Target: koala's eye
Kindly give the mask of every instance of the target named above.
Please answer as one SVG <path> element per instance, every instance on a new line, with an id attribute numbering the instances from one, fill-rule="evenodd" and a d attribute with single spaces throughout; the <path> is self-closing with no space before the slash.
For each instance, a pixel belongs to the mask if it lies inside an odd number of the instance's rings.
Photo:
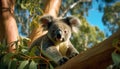
<path id="1" fill-rule="evenodd" d="M 64 32 L 65 33 L 67 33 L 66 29 Z"/>

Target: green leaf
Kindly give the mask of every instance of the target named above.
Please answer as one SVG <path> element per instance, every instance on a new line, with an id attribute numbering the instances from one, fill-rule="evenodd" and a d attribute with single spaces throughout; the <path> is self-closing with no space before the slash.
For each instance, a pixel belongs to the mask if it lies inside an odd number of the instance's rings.
<path id="1" fill-rule="evenodd" d="M 9 63 L 8 69 L 17 69 L 17 60 L 11 60 Z"/>
<path id="2" fill-rule="evenodd" d="M 38 46 L 34 46 L 31 50 L 29 54 L 31 56 L 36 56 L 36 54 L 35 54 L 37 50 L 39 52 L 38 48 L 36 47 Z"/>
<path id="3" fill-rule="evenodd" d="M 29 52 L 27 51 L 29 50 L 25 49 L 20 50 L 23 52 L 21 53 L 24 53 Z"/>
<path id="4" fill-rule="evenodd" d="M 24 4 L 20 4 L 21 8 L 23 9 L 27 9 L 26 5 L 25 7 Z"/>
<path id="5" fill-rule="evenodd" d="M 49 66 L 50 64 L 50 69 L 54 69 L 54 68 L 50 63 Z"/>
<path id="6" fill-rule="evenodd" d="M 32 60 L 29 66 L 29 69 L 37 69 L 37 64 Z"/>
<path id="7" fill-rule="evenodd" d="M 12 61 L 12 59 L 9 63 L 8 68 L 9 69 L 10 69 Z"/>
<path id="8" fill-rule="evenodd" d="M 120 55 L 116 53 L 112 53 L 112 57 L 113 61 L 115 64 L 119 64 L 120 62 Z"/>
<path id="9" fill-rule="evenodd" d="M 24 62 L 23 60 L 18 68 L 19 69 L 24 69 L 25 67 L 29 62 L 29 60 L 25 60 Z"/>
<path id="10" fill-rule="evenodd" d="M 9 53 L 7 54 L 3 57 L 3 62 L 6 64 L 8 64 L 12 57 L 13 56 L 15 55 L 13 53 Z"/>

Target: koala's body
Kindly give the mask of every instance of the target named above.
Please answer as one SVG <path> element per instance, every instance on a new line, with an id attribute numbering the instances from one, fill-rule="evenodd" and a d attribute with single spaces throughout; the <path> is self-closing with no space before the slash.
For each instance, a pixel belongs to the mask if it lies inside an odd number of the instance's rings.
<path id="1" fill-rule="evenodd" d="M 70 41 L 70 39 L 73 27 L 78 26 L 79 24 L 79 19 L 74 17 L 67 17 L 63 19 L 56 19 L 49 15 L 48 15 L 41 17 L 40 21 L 43 23 L 43 27 L 46 29 L 47 29 L 48 32 L 44 35 L 41 37 L 37 39 L 31 44 L 31 48 L 30 48 L 31 50 L 34 46 L 38 46 L 43 53 L 47 55 L 44 56 L 48 56 L 47 57 L 55 62 L 60 65 L 64 63 L 69 59 L 79 54 L 79 53 L 74 47 Z"/>

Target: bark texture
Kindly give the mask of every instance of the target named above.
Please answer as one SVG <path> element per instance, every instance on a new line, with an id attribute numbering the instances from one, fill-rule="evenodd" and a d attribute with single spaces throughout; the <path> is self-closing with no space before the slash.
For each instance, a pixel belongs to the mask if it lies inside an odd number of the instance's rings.
<path id="1" fill-rule="evenodd" d="M 11 44 L 13 42 L 18 40 L 18 35 L 19 37 L 18 32 L 18 31 L 16 23 L 14 16 L 14 12 L 15 0 L 0 0 L 0 42 L 1 42 L 5 39 L 7 39 L 7 44 Z M 9 45 L 8 49 L 9 47 L 9 52 L 15 52 L 15 45 L 11 45 L 13 46 Z"/>
<path id="2" fill-rule="evenodd" d="M 71 59 L 63 65 L 59 67 L 55 68 L 58 69 L 106 69 L 107 66 L 111 64 L 112 64 L 112 60 L 111 56 L 112 52 L 116 49 L 113 47 L 113 43 L 115 39 L 119 39 L 120 41 L 120 30 L 119 30 L 107 39 L 102 42 L 96 46 L 86 51 Z"/>

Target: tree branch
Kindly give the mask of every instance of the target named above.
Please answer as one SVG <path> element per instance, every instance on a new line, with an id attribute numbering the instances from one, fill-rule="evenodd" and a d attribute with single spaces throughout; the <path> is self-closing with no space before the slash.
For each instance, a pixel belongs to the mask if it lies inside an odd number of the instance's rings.
<path id="1" fill-rule="evenodd" d="M 58 15 L 61 3 L 62 0 L 46 0 L 47 2 L 45 6 L 44 13 L 44 14 L 48 14 L 54 16 L 52 17 L 57 17 L 57 15 Z"/>
<path id="2" fill-rule="evenodd" d="M 58 69 L 106 69 L 107 66 L 111 64 L 112 64 L 112 60 L 111 56 L 112 52 L 116 49 L 112 46 L 114 42 L 114 40 L 118 39 L 119 41 L 120 39 L 120 30 L 117 31 L 117 32 L 107 39 L 102 42 L 96 46 L 86 51 L 71 59 L 63 65 L 59 67 L 55 68 Z"/>
<path id="3" fill-rule="evenodd" d="M 0 29 L 0 39 L 1 41 L 6 38 L 7 40 L 7 44 L 9 44 L 13 42 L 18 40 L 19 34 L 18 35 L 18 30 L 17 26 L 16 21 L 13 15 L 14 15 L 14 12 L 15 0 L 0 0 L 0 24 L 1 22 L 0 27 L 3 27 L 1 28 Z M 15 52 L 16 46 L 15 45 L 11 46 L 11 45 L 7 48 L 9 48 L 9 52 Z M 1 40 L 1 38 L 4 34 L 4 36 Z"/>
<path id="4" fill-rule="evenodd" d="M 91 0 L 79 0 L 73 3 L 73 4 L 68 6 L 63 13 L 63 15 L 62 13 L 60 17 L 63 17 L 69 10 L 73 8 L 78 4 L 81 2 L 91 2 Z"/>

